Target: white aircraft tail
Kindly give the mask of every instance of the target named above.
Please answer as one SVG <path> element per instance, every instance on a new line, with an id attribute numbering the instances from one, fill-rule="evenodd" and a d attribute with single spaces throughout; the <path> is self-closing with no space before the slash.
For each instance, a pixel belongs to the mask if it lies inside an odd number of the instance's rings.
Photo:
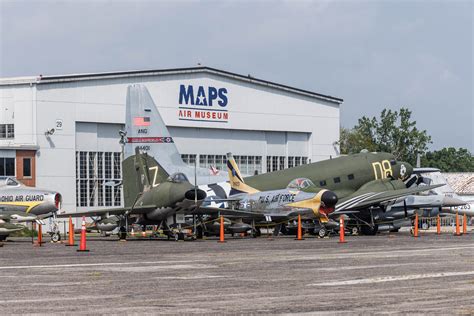
<path id="1" fill-rule="evenodd" d="M 141 151 L 145 151 L 150 155 L 155 157 L 165 167 L 171 166 L 184 167 L 185 165 L 171 136 L 153 100 L 146 87 L 139 84 L 128 86 L 126 106 L 126 131 L 127 142 L 125 148 L 125 158 L 135 154 L 135 148 L 138 147 Z"/>
<path id="2" fill-rule="evenodd" d="M 171 174 L 178 172 L 182 172 L 187 176 L 191 183 L 194 183 L 195 173 L 198 184 L 206 184 L 226 181 L 227 177 L 216 170 L 205 168 L 195 168 L 184 163 L 174 141 L 165 124 L 149 92 L 145 86 L 138 84 L 128 86 L 126 105 L 126 131 L 125 158 L 133 156 L 137 147 L 141 152 L 145 152 L 152 157 L 164 168 Z"/>

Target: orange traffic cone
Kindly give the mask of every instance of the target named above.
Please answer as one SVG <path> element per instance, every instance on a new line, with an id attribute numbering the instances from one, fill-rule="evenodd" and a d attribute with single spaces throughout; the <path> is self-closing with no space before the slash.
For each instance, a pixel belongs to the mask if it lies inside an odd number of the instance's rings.
<path id="1" fill-rule="evenodd" d="M 467 234 L 467 216 L 465 213 L 463 216 L 463 234 Z"/>
<path id="2" fill-rule="evenodd" d="M 72 218 L 70 217 L 69 217 L 69 236 L 68 244 L 65 245 L 68 246 L 76 246 L 76 244 L 74 244 L 74 226 L 72 222 Z"/>
<path id="3" fill-rule="evenodd" d="M 437 217 L 437 234 L 440 235 L 441 231 L 440 216 L 439 214 Z"/>
<path id="4" fill-rule="evenodd" d="M 43 242 L 42 241 L 42 225 L 40 224 L 38 224 L 38 231 L 37 242 L 37 246 L 40 246 L 41 247 Z"/>
<path id="5" fill-rule="evenodd" d="M 81 236 L 79 249 L 77 249 L 77 252 L 87 252 L 90 250 L 86 249 L 86 230 L 85 221 L 85 217 L 82 218 Z"/>
<path id="6" fill-rule="evenodd" d="M 220 219 L 220 237 L 219 242 L 221 243 L 225 243 L 224 230 L 224 218 L 221 214 Z"/>
<path id="7" fill-rule="evenodd" d="M 301 216 L 302 215 L 298 214 L 298 219 L 297 234 L 297 238 L 294 240 L 303 240 L 302 235 L 302 231 Z"/>
<path id="8" fill-rule="evenodd" d="M 458 212 L 456 212 L 456 219 L 455 217 L 456 229 L 455 234 L 456 236 L 460 236 L 460 226 Z"/>
<path id="9" fill-rule="evenodd" d="M 418 237 L 418 214 L 415 214 L 414 227 L 414 232 L 413 237 Z"/>
<path id="10" fill-rule="evenodd" d="M 340 220 L 339 237 L 339 243 L 346 243 L 345 238 L 345 233 L 344 220 L 343 216 L 340 216 L 339 222 Z"/>

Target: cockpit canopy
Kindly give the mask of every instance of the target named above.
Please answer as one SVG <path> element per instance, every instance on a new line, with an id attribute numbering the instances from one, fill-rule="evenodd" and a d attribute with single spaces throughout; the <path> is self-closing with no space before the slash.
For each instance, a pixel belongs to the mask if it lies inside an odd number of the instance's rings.
<path id="1" fill-rule="evenodd" d="M 189 182 L 189 181 L 185 174 L 180 172 L 178 172 L 173 174 L 168 177 L 167 181 L 176 183 Z"/>
<path id="2" fill-rule="evenodd" d="M 296 178 L 289 183 L 287 187 L 289 189 L 294 189 L 301 190 L 309 187 L 314 186 L 314 184 L 310 179 L 304 178 Z"/>
<path id="3" fill-rule="evenodd" d="M 20 184 L 15 178 L 11 177 L 4 176 L 0 176 L 0 186 L 20 186 Z"/>

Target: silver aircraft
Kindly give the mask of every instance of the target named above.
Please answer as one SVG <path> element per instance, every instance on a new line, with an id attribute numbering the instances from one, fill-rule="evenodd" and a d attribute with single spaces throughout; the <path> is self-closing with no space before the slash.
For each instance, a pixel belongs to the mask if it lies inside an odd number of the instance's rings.
<path id="1" fill-rule="evenodd" d="M 41 220 L 52 216 L 55 217 L 57 212 L 60 208 L 62 200 L 61 194 L 57 192 L 26 186 L 22 184 L 13 177 L 0 176 L 0 224 L 3 224 L 4 229 L 0 229 L 3 233 L 0 236 L 0 240 L 6 239 L 11 231 L 18 230 L 19 226 L 14 224 L 15 223 L 36 221 L 41 224 L 45 224 Z M 60 239 L 59 231 L 57 228 L 53 230 L 52 238 L 56 241 Z M 10 227 L 10 230 L 5 227 Z M 16 227 L 15 229 L 12 225 Z"/>
<path id="2" fill-rule="evenodd" d="M 302 191 L 306 188 L 315 187 L 311 180 L 304 178 L 299 178 L 295 179 L 284 189 L 260 191 L 246 184 L 232 155 L 233 154 L 227 153 L 227 165 L 229 181 L 231 188 L 229 198 L 220 200 L 216 199 L 214 202 L 225 202 L 227 207 L 223 208 L 218 207 L 222 216 L 223 214 L 227 220 L 232 217 L 238 227 L 244 230 L 251 228 L 253 236 L 259 236 L 258 229 L 255 228 L 255 222 L 262 222 L 283 223 L 300 215 L 305 219 L 312 219 L 317 220 L 320 224 L 329 222 L 329 217 L 334 210 L 338 199 L 335 193 L 326 189 L 320 189 L 314 192 L 308 192 Z M 209 210 L 217 207 L 204 203 L 201 209 Z M 252 227 L 244 223 L 250 221 L 252 222 Z M 278 225 L 277 233 L 281 227 Z"/>

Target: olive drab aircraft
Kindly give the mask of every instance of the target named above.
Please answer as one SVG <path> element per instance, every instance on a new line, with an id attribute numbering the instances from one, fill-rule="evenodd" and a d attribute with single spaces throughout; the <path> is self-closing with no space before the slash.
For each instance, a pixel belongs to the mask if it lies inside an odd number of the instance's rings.
<path id="1" fill-rule="evenodd" d="M 127 225 L 132 223 L 140 225 L 159 225 L 165 234 L 176 239 L 184 239 L 184 234 L 180 226 L 184 222 L 184 216 L 197 208 L 206 196 L 205 192 L 192 185 L 184 174 L 179 172 L 171 175 L 152 157 L 136 148 L 136 153 L 122 162 L 123 172 L 124 207 L 120 208 L 95 210 L 75 213 L 64 213 L 57 216 L 62 217 L 75 217 L 88 216 L 94 220 L 99 231 L 111 231 L 120 226 L 120 238 L 126 238 Z M 134 222 L 128 222 L 129 218 Z"/>
<path id="2" fill-rule="evenodd" d="M 44 225 L 43 219 L 50 217 L 55 217 L 56 213 L 60 208 L 62 198 L 60 193 L 52 191 L 26 186 L 22 184 L 13 177 L 0 176 L 0 240 L 7 238 L 10 233 L 14 231 L 21 230 L 25 226 L 14 224 L 21 222 L 30 222 L 35 221 Z M 60 240 L 60 235 L 56 224 L 52 236 L 55 241 Z"/>

